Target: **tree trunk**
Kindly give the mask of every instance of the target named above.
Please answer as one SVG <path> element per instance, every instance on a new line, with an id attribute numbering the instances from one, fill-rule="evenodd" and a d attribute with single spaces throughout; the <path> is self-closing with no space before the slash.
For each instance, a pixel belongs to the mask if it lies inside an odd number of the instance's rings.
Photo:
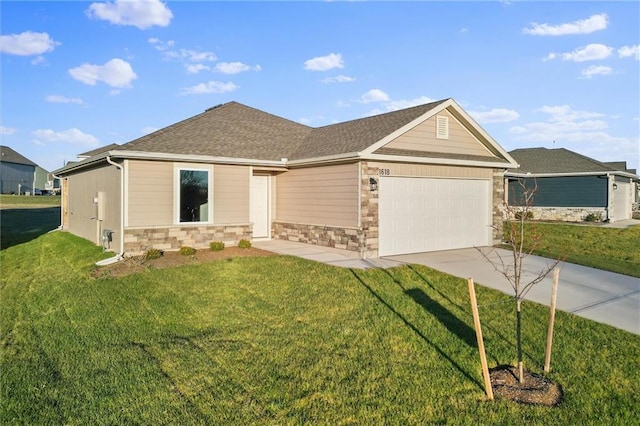
<path id="1" fill-rule="evenodd" d="M 519 381 L 521 384 L 524 383 L 523 365 L 522 355 L 521 336 L 521 300 L 517 298 L 516 307 L 517 305 L 516 320 L 516 329 L 517 349 L 518 367 Z"/>

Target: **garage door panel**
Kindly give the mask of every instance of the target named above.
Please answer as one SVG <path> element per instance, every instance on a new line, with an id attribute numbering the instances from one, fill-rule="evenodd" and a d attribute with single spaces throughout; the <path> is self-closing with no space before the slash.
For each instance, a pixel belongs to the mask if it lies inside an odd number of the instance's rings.
<path id="1" fill-rule="evenodd" d="M 490 180 L 471 180 L 415 178 L 381 177 L 379 191 L 379 251 L 381 256 L 386 255 L 451 249 L 476 246 L 484 246 L 490 244 L 490 205 L 491 199 Z"/>

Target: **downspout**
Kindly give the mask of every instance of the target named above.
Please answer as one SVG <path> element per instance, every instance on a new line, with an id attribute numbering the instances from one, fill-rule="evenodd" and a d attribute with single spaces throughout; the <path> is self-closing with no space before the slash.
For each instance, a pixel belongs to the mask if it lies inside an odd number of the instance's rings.
<path id="1" fill-rule="evenodd" d="M 99 261 L 94 264 L 97 266 L 104 266 L 112 264 L 117 262 L 123 259 L 124 255 L 124 188 L 125 184 L 124 177 L 124 168 L 119 164 L 111 160 L 110 156 L 106 156 L 106 160 L 109 164 L 113 165 L 120 170 L 121 174 L 121 201 L 120 234 L 120 250 L 118 254 L 110 258 Z"/>

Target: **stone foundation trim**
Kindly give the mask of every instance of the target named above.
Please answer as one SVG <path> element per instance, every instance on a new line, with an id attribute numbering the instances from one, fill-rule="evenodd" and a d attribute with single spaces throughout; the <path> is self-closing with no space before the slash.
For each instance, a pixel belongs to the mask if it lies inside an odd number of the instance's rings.
<path id="1" fill-rule="evenodd" d="M 586 218 L 589 214 L 600 215 L 603 221 L 607 218 L 607 210 L 603 207 L 599 208 L 591 207 L 531 207 L 530 210 L 533 215 L 533 220 L 552 221 L 577 222 L 584 222 Z"/>
<path id="2" fill-rule="evenodd" d="M 360 228 L 350 227 L 342 227 L 284 222 L 274 221 L 272 224 L 272 233 L 274 239 L 278 239 L 311 244 L 361 252 L 364 248 L 362 245 L 363 237 L 363 233 Z"/>
<path id="3" fill-rule="evenodd" d="M 153 248 L 168 251 L 178 250 L 182 247 L 187 246 L 195 248 L 208 248 L 211 241 L 222 241 L 228 246 L 236 246 L 241 239 L 252 240 L 252 224 L 243 224 L 205 225 L 201 224 L 185 226 L 153 227 L 146 228 L 138 227 L 125 229 L 124 242 L 125 255 L 139 255 Z"/>

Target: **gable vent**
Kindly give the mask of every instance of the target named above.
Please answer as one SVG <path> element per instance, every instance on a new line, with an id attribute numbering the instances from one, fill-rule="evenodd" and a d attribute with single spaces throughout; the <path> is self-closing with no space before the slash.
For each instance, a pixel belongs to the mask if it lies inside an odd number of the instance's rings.
<path id="1" fill-rule="evenodd" d="M 446 116 L 442 116 L 438 115 L 437 117 L 436 115 L 436 138 L 439 139 L 448 139 L 449 131 L 448 121 L 448 117 Z"/>

